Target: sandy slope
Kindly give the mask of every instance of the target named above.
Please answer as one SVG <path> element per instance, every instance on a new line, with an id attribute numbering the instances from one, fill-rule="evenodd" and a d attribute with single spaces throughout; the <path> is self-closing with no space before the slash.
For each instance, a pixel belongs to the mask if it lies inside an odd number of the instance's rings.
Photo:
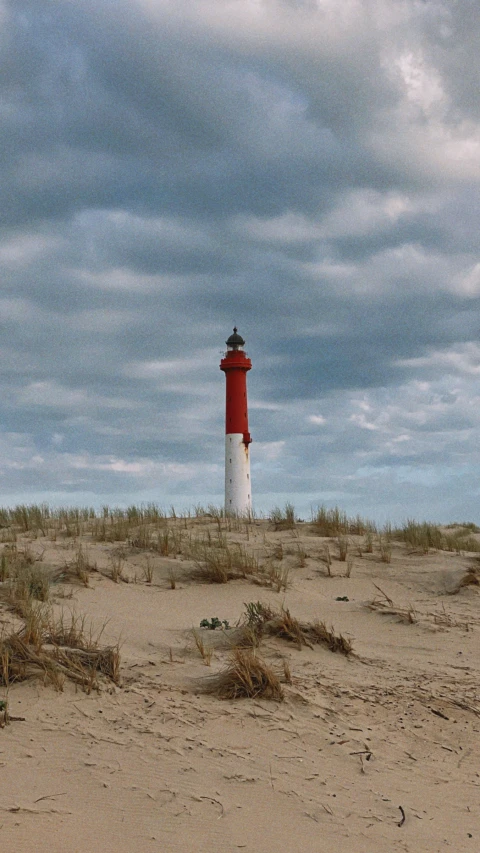
<path id="1" fill-rule="evenodd" d="M 233 531 L 228 537 L 262 553 L 282 541 L 284 565 L 292 565 L 287 593 L 255 586 L 245 579 L 222 585 L 200 584 L 190 578 L 191 561 L 150 555 L 154 568 L 153 583 L 115 583 L 100 572 L 92 574 L 90 586 L 61 587 L 72 598 L 55 598 L 55 607 L 86 613 L 96 626 L 107 620 L 104 641 L 122 640 L 122 686 L 105 683 L 100 693 L 88 695 L 68 684 L 62 694 L 36 680 L 10 687 L 10 714 L 25 717 L 0 731 L 1 794 L 0 799 L 2 850 L 19 852 L 35 850 L 56 853 L 208 851 L 266 853 L 277 851 L 374 853 L 480 851 L 480 803 L 479 590 L 473 586 L 448 594 L 474 557 L 444 553 L 410 554 L 398 543 L 390 565 L 380 562 L 378 553 L 355 557 L 351 578 L 342 577 L 346 565 L 334 559 L 330 579 L 322 557 L 324 543 L 303 524 L 294 531 L 274 532 L 266 521 L 257 523 L 249 532 Z M 299 619 L 322 619 L 353 640 L 354 653 L 349 659 L 320 647 L 299 649 L 273 638 L 262 643 L 261 655 L 277 665 L 286 656 L 294 678 L 283 703 L 247 699 L 227 702 L 199 693 L 197 680 L 223 667 L 227 653 L 217 650 L 208 669 L 193 644 L 190 629 L 206 617 L 217 616 L 234 624 L 242 614 L 244 602 L 260 599 L 279 605 L 284 602 Z M 59 539 L 54 543 L 39 538 L 30 545 L 51 566 L 69 560 L 79 542 Z M 375 584 L 393 601 L 393 610 L 414 607 L 413 622 L 366 607 L 366 603 L 382 596 Z M 146 553 L 124 546 L 124 573 L 140 578 Z M 89 542 L 89 557 L 105 571 L 115 544 Z M 177 587 L 170 590 L 167 571 L 170 564 L 176 565 Z M 309 555 L 302 568 L 296 555 L 300 543 Z M 195 521 L 197 536 L 208 528 Z"/>

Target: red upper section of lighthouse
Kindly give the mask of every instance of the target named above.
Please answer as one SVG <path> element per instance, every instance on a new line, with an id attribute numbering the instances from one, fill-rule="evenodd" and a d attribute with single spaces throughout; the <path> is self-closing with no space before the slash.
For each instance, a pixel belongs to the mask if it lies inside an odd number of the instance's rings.
<path id="1" fill-rule="evenodd" d="M 252 363 L 243 350 L 244 341 L 237 333 L 237 328 L 226 342 L 228 349 L 220 364 L 220 369 L 225 372 L 226 380 L 226 434 L 241 433 L 245 444 L 249 444 L 251 439 L 248 427 L 248 414 L 246 373 L 252 368 Z"/>

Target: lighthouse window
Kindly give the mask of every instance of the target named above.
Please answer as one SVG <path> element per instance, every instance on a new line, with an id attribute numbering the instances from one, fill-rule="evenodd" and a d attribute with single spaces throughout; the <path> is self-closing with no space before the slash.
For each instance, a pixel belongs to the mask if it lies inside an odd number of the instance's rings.
<path id="1" fill-rule="evenodd" d="M 249 479 L 249 475 L 247 472 L 247 479 Z"/>
<path id="2" fill-rule="evenodd" d="M 229 460 L 230 464 L 232 461 L 231 457 Z"/>

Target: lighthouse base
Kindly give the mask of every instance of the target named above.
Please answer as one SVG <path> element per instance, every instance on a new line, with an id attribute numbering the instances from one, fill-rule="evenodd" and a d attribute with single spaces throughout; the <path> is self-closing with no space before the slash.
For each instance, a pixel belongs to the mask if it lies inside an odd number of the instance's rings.
<path id="1" fill-rule="evenodd" d="M 251 489 L 250 470 L 249 447 L 245 444 L 243 433 L 226 434 L 225 455 L 225 512 L 237 515 L 244 515 L 251 513 Z"/>

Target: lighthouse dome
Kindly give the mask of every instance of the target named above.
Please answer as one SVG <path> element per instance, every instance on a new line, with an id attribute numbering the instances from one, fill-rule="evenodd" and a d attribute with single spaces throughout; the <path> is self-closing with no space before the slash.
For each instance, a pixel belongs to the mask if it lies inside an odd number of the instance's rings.
<path id="1" fill-rule="evenodd" d="M 238 333 L 237 327 L 234 327 L 232 336 L 231 334 L 226 342 L 227 347 L 230 347 L 234 349 L 237 349 L 245 344 L 245 340 Z"/>

